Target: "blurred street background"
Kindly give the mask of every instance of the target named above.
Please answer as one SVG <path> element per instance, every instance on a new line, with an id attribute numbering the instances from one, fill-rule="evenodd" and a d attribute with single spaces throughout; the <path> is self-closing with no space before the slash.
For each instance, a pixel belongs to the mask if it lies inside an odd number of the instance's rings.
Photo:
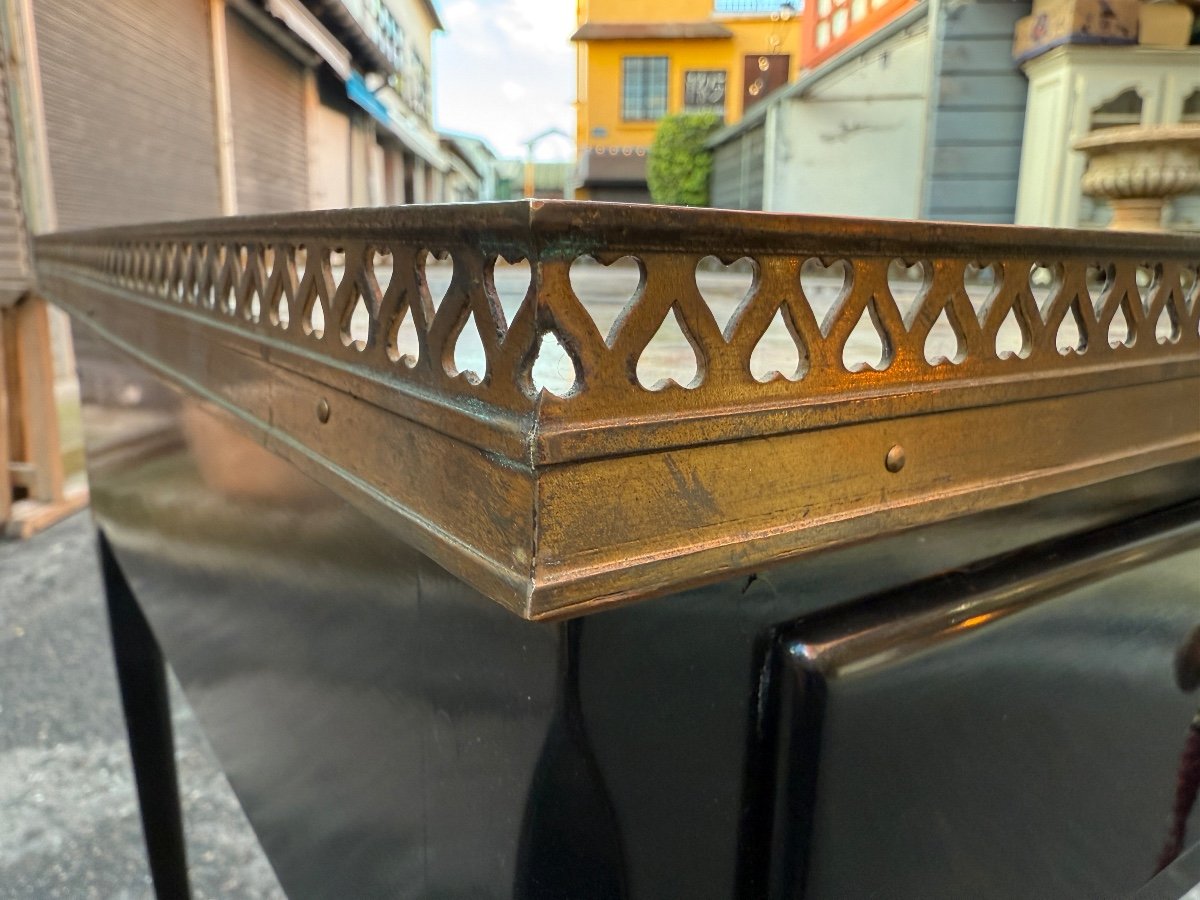
<path id="1" fill-rule="evenodd" d="M 11 539 L 0 543 L 0 898 L 148 897 L 150 890 L 88 514 L 84 439 L 115 435 L 138 414 L 136 396 L 112 398 L 106 414 L 78 384 L 70 322 L 39 295 L 30 241 L 41 233 L 130 223 L 335 208 L 543 198 L 657 203 L 763 211 L 1074 228 L 1111 226 L 1116 197 L 1083 187 L 1090 156 L 1072 149 L 1078 141 L 1117 128 L 1200 129 L 1200 32 L 1190 3 L 1106 0 L 671 0 L 110 0 L 0 0 L 0 530 Z M 194 890 L 200 898 L 277 898 L 276 880 L 183 697 L 175 688 L 175 725 Z M 606 335 L 639 284 L 638 262 L 627 257 L 606 266 L 584 256 L 573 262 L 570 284 Z M 693 380 L 699 361 L 674 318 L 669 315 L 636 364 L 642 387 Z M 723 329 L 755 281 L 750 260 L 700 259 L 695 284 Z M 806 350 L 779 312 L 749 360 L 756 379 L 803 377 Z M 1200 192 L 1163 189 L 1144 208 L 1143 226 L 1200 234 Z M 843 260 L 808 259 L 798 279 L 819 323 L 836 305 L 849 273 Z M 887 288 L 905 314 L 928 281 L 927 261 L 891 259 Z M 843 349 L 846 368 L 880 365 L 886 340 L 865 314 Z M 575 379 L 570 358 L 547 340 L 532 372 L 536 386 L 563 394 Z M 510 323 L 529 287 L 529 264 L 498 263 L 494 283 Z M 962 288 L 981 317 L 1000 275 L 987 259 L 966 264 Z M 930 363 L 956 360 L 961 342 L 944 312 L 929 332 L 924 354 Z M 455 347 L 455 366 L 480 373 L 486 361 L 472 320 Z M 435 305 L 451 281 L 454 261 L 429 259 L 425 268 Z M 1054 273 L 1035 264 L 1022 287 L 1044 304 Z M 1022 353 L 1022 330 L 1009 317 L 995 339 L 1001 353 Z M 1056 338 L 1064 354 L 1082 345 L 1075 317 L 1066 316 Z M 1110 343 L 1130 339 L 1124 312 L 1111 320 Z M 366 334 L 365 308 L 350 330 Z M 1157 337 L 1172 334 L 1165 309 Z"/>

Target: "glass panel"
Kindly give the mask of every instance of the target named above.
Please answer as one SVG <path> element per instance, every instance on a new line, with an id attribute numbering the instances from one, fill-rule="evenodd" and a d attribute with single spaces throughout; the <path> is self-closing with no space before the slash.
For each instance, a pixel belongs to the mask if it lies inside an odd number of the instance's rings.
<path id="1" fill-rule="evenodd" d="M 840 8 L 834 14 L 832 18 L 832 32 L 835 37 L 839 37 L 846 32 L 849 22 L 848 11 L 844 8 Z"/>
<path id="2" fill-rule="evenodd" d="M 668 70 L 667 57 L 627 57 L 622 60 L 622 118 L 629 120 L 651 120 L 661 118 L 667 112 Z"/>

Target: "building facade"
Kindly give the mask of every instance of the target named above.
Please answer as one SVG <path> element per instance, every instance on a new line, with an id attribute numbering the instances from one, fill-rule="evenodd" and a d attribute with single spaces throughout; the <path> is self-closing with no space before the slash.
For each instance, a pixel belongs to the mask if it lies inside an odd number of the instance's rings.
<path id="1" fill-rule="evenodd" d="M 971 0 L 955 3 L 934 2 L 880 4 L 872 11 L 869 4 L 857 32 L 849 12 L 844 30 L 829 29 L 829 43 L 817 48 L 819 28 L 806 28 L 806 47 L 814 63 L 798 80 L 709 141 L 714 154 L 712 201 L 717 206 L 775 211 L 1007 223 L 1014 221 L 1026 99 L 1026 80 L 1010 58 L 1014 22 L 1030 10 L 1025 0 Z"/>
<path id="2" fill-rule="evenodd" d="M 800 68 L 801 26 L 798 4 L 777 0 L 666 0 L 650 5 L 631 0 L 577 0 L 577 29 L 572 39 L 577 47 L 577 166 L 574 175 L 574 196 L 579 199 L 648 201 L 645 175 L 646 155 L 660 120 L 667 115 L 688 111 L 713 111 L 726 122 L 734 122 L 796 76 Z"/>
<path id="3" fill-rule="evenodd" d="M 46 198 L 35 231 L 167 218 L 441 200 L 441 175 L 450 168 L 431 121 L 431 35 L 442 25 L 430 0 L 115 0 L 100 11 L 86 0 L 24 3 L 26 25 L 16 37 L 32 51 L 18 79 L 34 88 L 17 99 L 38 134 L 26 176 L 44 181 Z"/>
<path id="4" fill-rule="evenodd" d="M 0 70 L 4 106 L 0 120 L 0 204 L 7 229 L 0 229 L 0 334 L 4 344 L 23 347 L 21 356 L 0 360 L 0 525 L 14 499 L 62 499 L 62 480 L 81 465 L 79 408 L 69 332 L 64 318 L 36 298 L 28 271 L 28 233 L 161 220 L 474 198 L 479 179 L 469 163 L 444 148 L 432 122 L 432 35 L 443 26 L 432 0 L 156 0 L 8 0 L 0 6 L 0 29 L 5 51 Z"/>

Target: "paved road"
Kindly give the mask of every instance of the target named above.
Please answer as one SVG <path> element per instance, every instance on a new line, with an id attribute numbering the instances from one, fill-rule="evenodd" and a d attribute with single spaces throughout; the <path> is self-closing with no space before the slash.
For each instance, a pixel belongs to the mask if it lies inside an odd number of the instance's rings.
<path id="1" fill-rule="evenodd" d="M 42 900 L 48 898 L 145 898 L 152 896 L 108 637 L 89 516 L 81 513 L 24 543 L 0 542 L 0 900 Z M 233 794 L 180 693 L 174 685 L 175 727 L 193 887 L 196 898 L 280 898 L 283 894 Z"/>

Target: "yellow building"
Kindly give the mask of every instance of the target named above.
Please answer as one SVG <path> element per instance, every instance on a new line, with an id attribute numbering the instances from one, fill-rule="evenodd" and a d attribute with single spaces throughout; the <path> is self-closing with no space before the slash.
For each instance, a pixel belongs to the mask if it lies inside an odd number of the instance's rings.
<path id="1" fill-rule="evenodd" d="M 715 111 L 729 124 L 739 119 L 746 110 L 798 74 L 801 40 L 799 0 L 657 0 L 652 5 L 640 0 L 577 0 L 577 30 L 572 38 L 577 48 L 577 128 L 578 166 L 575 175 L 575 198 L 647 202 L 646 154 L 662 116 L 687 111 Z"/>

